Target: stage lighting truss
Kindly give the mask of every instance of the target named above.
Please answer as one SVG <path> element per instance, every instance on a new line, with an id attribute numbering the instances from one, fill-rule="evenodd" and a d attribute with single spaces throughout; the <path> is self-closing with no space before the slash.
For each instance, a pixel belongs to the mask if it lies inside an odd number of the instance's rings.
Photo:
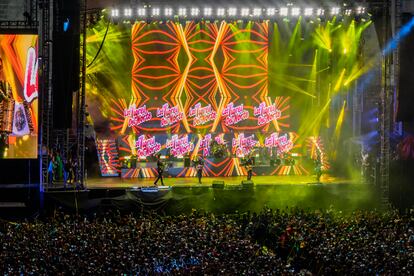
<path id="1" fill-rule="evenodd" d="M 112 8 L 109 13 L 112 18 L 116 19 L 120 17 L 129 20 L 137 19 L 138 20 L 145 20 L 159 18 L 158 20 L 167 20 L 179 18 L 185 18 L 190 17 L 194 19 L 200 19 L 204 18 L 211 19 L 224 20 L 227 18 L 233 20 L 238 18 L 246 20 L 247 18 L 263 20 L 275 20 L 278 18 L 298 18 L 302 16 L 307 18 L 314 17 L 322 17 L 329 16 L 333 17 L 340 16 L 348 16 L 357 15 L 359 19 L 361 16 L 368 15 L 366 7 L 358 5 L 351 7 L 347 7 L 341 8 L 337 6 L 332 7 L 301 7 L 290 4 L 285 6 L 265 7 L 237 7 L 233 6 L 227 7 L 199 7 L 195 6 L 185 7 L 181 6 L 176 8 L 170 6 L 164 7 L 159 7 L 143 6 L 135 8 L 127 7 L 120 11 L 118 8 Z"/>

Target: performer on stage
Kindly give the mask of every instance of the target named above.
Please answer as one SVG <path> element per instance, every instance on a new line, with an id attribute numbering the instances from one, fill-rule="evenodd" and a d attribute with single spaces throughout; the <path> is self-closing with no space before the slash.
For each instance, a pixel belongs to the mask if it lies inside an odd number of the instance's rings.
<path id="1" fill-rule="evenodd" d="M 247 171 L 247 180 L 251 180 L 252 176 L 253 160 L 253 159 L 250 153 L 247 157 L 247 160 L 245 162 L 245 167 Z"/>
<path id="2" fill-rule="evenodd" d="M 368 180 L 368 176 L 369 162 L 369 154 L 367 151 L 363 150 L 361 150 L 361 177 L 363 181 L 364 182 Z"/>
<path id="3" fill-rule="evenodd" d="M 318 151 L 317 156 L 318 157 L 314 160 L 315 164 L 315 169 L 316 179 L 318 183 L 320 183 L 320 179 L 322 175 L 322 161 L 320 153 Z"/>
<path id="4" fill-rule="evenodd" d="M 199 182 L 199 184 L 202 184 L 201 180 L 202 178 L 202 173 L 204 165 L 204 161 L 202 157 L 200 156 L 199 155 L 197 162 L 196 160 L 196 165 L 197 175 Z"/>
<path id="5" fill-rule="evenodd" d="M 157 156 L 157 170 L 158 176 L 154 183 L 154 185 L 158 186 L 157 185 L 157 183 L 160 179 L 161 180 L 161 184 L 164 185 L 163 180 L 163 176 L 164 166 L 165 166 L 160 157 L 162 156 L 159 153 Z"/>

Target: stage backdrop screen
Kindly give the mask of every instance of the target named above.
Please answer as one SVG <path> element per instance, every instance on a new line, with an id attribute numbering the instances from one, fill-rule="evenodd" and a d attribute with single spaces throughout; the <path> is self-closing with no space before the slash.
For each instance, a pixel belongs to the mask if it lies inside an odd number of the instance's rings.
<path id="1" fill-rule="evenodd" d="M 37 158 L 38 136 L 38 35 L 4 34 L 0 34 L 0 138 L 0 158 Z"/>
<path id="2" fill-rule="evenodd" d="M 306 21 L 300 18 L 291 21 L 265 22 L 188 22 L 184 24 L 173 22 L 156 23 L 114 24 L 102 20 L 89 28 L 87 35 L 87 98 L 89 119 L 99 139 L 105 139 L 105 147 L 118 148 L 120 160 L 125 156 L 132 155 L 145 158 L 158 152 L 175 157 L 199 154 L 209 156 L 212 143 L 226 146 L 229 156 L 242 156 L 259 148 L 269 149 L 268 154 L 305 153 L 307 147 L 321 151 L 328 147 L 333 156 L 342 136 L 347 135 L 342 123 L 347 121 L 345 114 L 348 108 L 347 92 L 355 88 L 354 82 L 368 70 L 371 64 L 362 62 L 361 42 L 363 33 L 371 26 L 371 21 L 338 20 Z M 331 137 L 324 148 L 322 136 Z"/>

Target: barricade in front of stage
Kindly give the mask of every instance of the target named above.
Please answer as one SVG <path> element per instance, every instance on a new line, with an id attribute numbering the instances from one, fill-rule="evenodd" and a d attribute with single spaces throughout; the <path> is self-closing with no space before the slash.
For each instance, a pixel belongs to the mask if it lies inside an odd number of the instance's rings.
<path id="1" fill-rule="evenodd" d="M 88 213 L 93 212 L 104 212 L 110 210 L 116 210 L 130 212 L 142 212 L 154 210 L 169 214 L 190 213 L 193 209 L 223 212 L 229 212 L 244 209 L 243 205 L 247 207 L 250 201 L 255 201 L 255 190 L 251 187 L 245 187 L 241 185 L 232 185 L 230 186 L 220 185 L 220 188 L 211 186 L 175 187 L 162 186 L 158 187 L 149 187 L 121 189 L 112 188 L 110 189 L 96 189 L 77 191 L 78 190 L 64 191 L 50 191 L 45 194 L 45 205 L 46 212 L 54 211 L 57 207 L 71 212 L 76 211 Z"/>

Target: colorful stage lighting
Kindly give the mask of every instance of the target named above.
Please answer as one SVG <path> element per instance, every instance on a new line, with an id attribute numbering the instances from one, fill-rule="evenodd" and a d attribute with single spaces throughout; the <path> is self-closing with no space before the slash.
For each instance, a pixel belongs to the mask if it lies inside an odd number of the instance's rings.
<path id="1" fill-rule="evenodd" d="M 313 8 L 305 8 L 304 11 L 304 15 L 307 16 L 312 16 L 313 14 Z"/>
<path id="2" fill-rule="evenodd" d="M 350 16 L 352 13 L 352 9 L 346 9 L 345 11 L 345 15 L 348 16 Z"/>
<path id="3" fill-rule="evenodd" d="M 300 15 L 300 8 L 295 7 L 291 9 L 291 15 L 296 17 Z"/>
<path id="4" fill-rule="evenodd" d="M 114 17 L 118 17 L 119 15 L 119 10 L 117 9 L 112 9 L 111 12 L 111 16 Z"/>
<path id="5" fill-rule="evenodd" d="M 145 17 L 146 15 L 146 9 L 144 8 L 138 8 L 137 11 L 137 15 L 140 17 Z"/>
<path id="6" fill-rule="evenodd" d="M 262 13 L 262 9 L 260 8 L 254 8 L 253 11 L 253 16 L 258 17 L 260 17 Z"/>
<path id="7" fill-rule="evenodd" d="M 241 16 L 244 17 L 248 17 L 250 15 L 250 11 L 249 8 L 242 8 L 241 11 Z"/>
<path id="8" fill-rule="evenodd" d="M 236 16 L 237 12 L 237 8 L 232 7 L 228 9 L 228 15 L 232 17 Z"/>
<path id="9" fill-rule="evenodd" d="M 284 7 L 279 9 L 281 10 L 279 12 L 281 17 L 282 16 L 287 16 L 288 14 L 288 8 Z"/>

